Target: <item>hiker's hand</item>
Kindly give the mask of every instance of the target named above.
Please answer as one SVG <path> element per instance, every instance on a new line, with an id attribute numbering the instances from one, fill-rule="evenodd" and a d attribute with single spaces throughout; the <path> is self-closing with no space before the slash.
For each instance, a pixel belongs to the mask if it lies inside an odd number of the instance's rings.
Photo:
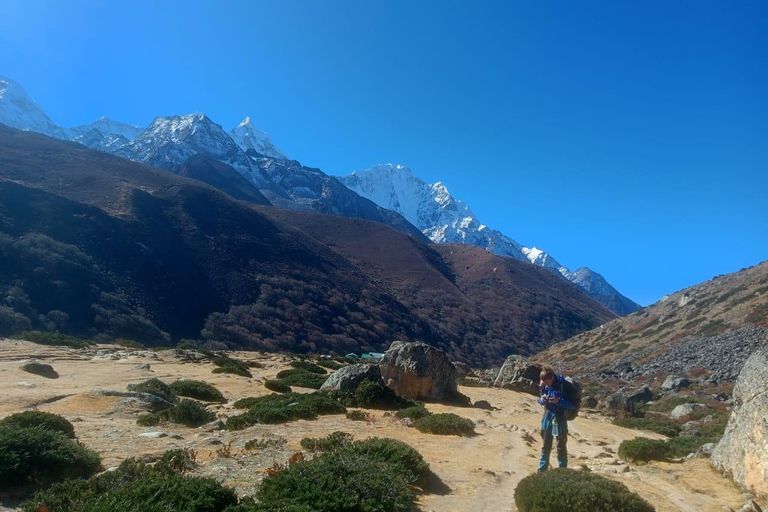
<path id="1" fill-rule="evenodd" d="M 552 403 L 556 404 L 559 403 L 560 400 L 559 397 L 555 396 L 553 396 L 549 398 L 549 402 Z"/>

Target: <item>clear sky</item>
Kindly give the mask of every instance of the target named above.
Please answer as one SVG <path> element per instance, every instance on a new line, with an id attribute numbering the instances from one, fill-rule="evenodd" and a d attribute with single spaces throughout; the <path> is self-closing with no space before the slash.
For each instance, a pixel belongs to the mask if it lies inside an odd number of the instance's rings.
<path id="1" fill-rule="evenodd" d="M 405 164 L 426 181 L 443 181 L 455 196 L 467 202 L 482 221 L 523 243 L 545 249 L 567 267 L 590 266 L 631 298 L 645 305 L 683 287 L 768 260 L 768 7 L 767 1 L 451 1 L 314 0 L 236 1 L 70 1 L 4 0 L 0 6 L 0 73 L 19 81 L 57 123 L 68 127 L 104 116 L 146 126 L 155 116 L 202 111 L 229 130 L 248 114 L 289 156 L 334 175 L 386 162 Z"/>

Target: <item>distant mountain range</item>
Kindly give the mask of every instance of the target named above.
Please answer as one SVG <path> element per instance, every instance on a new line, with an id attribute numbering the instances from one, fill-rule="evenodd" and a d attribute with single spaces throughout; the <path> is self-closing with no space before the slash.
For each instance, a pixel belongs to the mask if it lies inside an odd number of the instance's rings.
<path id="1" fill-rule="evenodd" d="M 173 173 L 72 143 L 0 125 L 0 336 L 31 329 L 52 330 L 99 339 L 125 338 L 155 344 L 189 338 L 206 340 L 213 347 L 338 354 L 384 350 L 394 339 L 421 340 L 443 349 L 454 358 L 479 367 L 499 364 L 510 353 L 531 354 L 553 343 L 611 320 L 616 316 L 578 288 L 545 269 L 467 245 L 435 244 L 368 220 L 275 208 L 264 199 L 244 200 L 182 175 L 211 177 L 219 167 L 234 169 L 207 155 L 195 154 Z M 233 190 L 244 195 L 242 181 Z"/>
<path id="2" fill-rule="evenodd" d="M 480 223 L 466 204 L 452 197 L 443 183 L 427 184 L 403 166 L 382 165 L 340 178 L 329 176 L 318 169 L 306 167 L 288 157 L 247 117 L 229 133 L 202 113 L 156 118 L 148 127 L 143 128 L 102 118 L 88 125 L 66 128 L 56 125 L 26 93 L 21 84 L 0 76 L 0 123 L 23 130 L 33 131 L 60 139 L 76 141 L 86 146 L 200 180 L 243 200 L 301 211 L 336 215 L 381 222 L 424 241 L 430 240 L 436 243 L 460 243 L 481 247 L 501 256 L 510 257 L 544 267 L 574 283 L 603 305 L 622 316 L 641 307 L 622 295 L 599 274 L 585 267 L 572 272 L 540 249 L 524 247 L 511 238 Z"/>
<path id="3" fill-rule="evenodd" d="M 467 204 L 453 197 L 441 181 L 430 185 L 419 178 L 408 168 L 402 165 L 384 164 L 362 171 L 357 171 L 339 178 L 346 186 L 383 207 L 399 213 L 436 243 L 460 243 L 482 247 L 495 254 L 533 263 L 561 275 L 584 290 L 599 302 L 621 316 L 640 309 L 640 305 L 623 296 L 599 274 L 588 268 L 582 267 L 573 272 L 560 264 L 550 255 L 534 247 L 525 247 L 506 235 L 481 223 Z"/>

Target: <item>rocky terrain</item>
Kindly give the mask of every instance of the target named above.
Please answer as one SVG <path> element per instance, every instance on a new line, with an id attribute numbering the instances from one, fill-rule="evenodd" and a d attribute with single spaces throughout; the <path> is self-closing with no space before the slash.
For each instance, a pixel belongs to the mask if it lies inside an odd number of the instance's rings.
<path id="1" fill-rule="evenodd" d="M 735 273 L 717 277 L 692 287 L 677 292 L 648 307 L 557 344 L 537 355 L 539 359 L 549 361 L 568 372 L 593 376 L 614 376 L 631 379 L 641 376 L 663 375 L 674 372 L 706 371 L 716 380 L 734 381 L 748 355 L 756 348 L 768 342 L 768 274 L 768 261 Z"/>
<path id="2" fill-rule="evenodd" d="M 418 497 L 419 510 L 442 512 L 471 510 L 493 512 L 514 510 L 513 492 L 518 481 L 533 472 L 538 456 L 540 409 L 532 395 L 509 390 L 459 386 L 459 390 L 475 402 L 485 399 L 494 409 L 427 403 L 431 412 L 453 412 L 474 421 L 477 435 L 469 437 L 441 436 L 421 433 L 382 411 L 368 410 L 368 421 L 350 421 L 342 415 L 323 416 L 313 421 L 302 420 L 280 425 L 257 425 L 238 431 L 218 430 L 215 426 L 192 428 L 171 424 L 148 427 L 137 427 L 136 418 L 146 410 L 142 400 L 127 392 L 127 386 L 155 377 L 169 383 L 184 378 L 203 380 L 219 388 L 228 402 L 209 406 L 222 420 L 236 413 L 231 404 L 237 399 L 268 394 L 263 382 L 289 366 L 292 357 L 258 352 L 231 353 L 255 365 L 252 378 L 212 372 L 213 364 L 195 352 L 174 350 L 152 351 L 102 345 L 78 349 L 43 346 L 21 341 L 0 340 L 0 380 L 5 384 L 0 403 L 0 417 L 32 408 L 61 414 L 74 423 L 78 439 L 101 454 L 105 467 L 113 467 L 129 456 L 152 462 L 169 448 L 193 448 L 198 464 L 194 474 L 214 476 L 241 495 L 252 493 L 273 463 L 285 463 L 290 456 L 302 449 L 299 443 L 303 437 L 317 437 L 341 430 L 361 439 L 371 436 L 398 438 L 419 450 L 435 473 Z M 673 463 L 626 464 L 616 457 L 619 442 L 639 436 L 662 438 L 658 435 L 616 426 L 596 411 L 585 409 L 571 425 L 570 451 L 573 468 L 592 471 L 620 481 L 652 503 L 658 512 L 737 510 L 745 500 L 739 488 L 711 468 L 707 459 L 695 458 Z M 19 367 L 34 361 L 50 365 L 59 377 L 51 378 L 26 372 Z M 245 450 L 246 441 L 260 441 L 260 450 Z"/>

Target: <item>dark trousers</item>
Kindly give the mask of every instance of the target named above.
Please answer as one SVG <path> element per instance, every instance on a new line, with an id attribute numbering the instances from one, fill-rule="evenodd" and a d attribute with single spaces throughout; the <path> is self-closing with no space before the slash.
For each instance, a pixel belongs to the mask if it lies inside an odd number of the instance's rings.
<path id="1" fill-rule="evenodd" d="M 554 442 L 555 440 L 557 451 L 558 467 L 563 468 L 567 468 L 567 437 L 568 433 L 567 420 L 559 415 L 549 419 L 546 411 L 541 424 L 541 434 L 543 442 L 540 463 L 538 470 L 540 472 L 547 470 L 549 466 L 550 453 Z"/>

